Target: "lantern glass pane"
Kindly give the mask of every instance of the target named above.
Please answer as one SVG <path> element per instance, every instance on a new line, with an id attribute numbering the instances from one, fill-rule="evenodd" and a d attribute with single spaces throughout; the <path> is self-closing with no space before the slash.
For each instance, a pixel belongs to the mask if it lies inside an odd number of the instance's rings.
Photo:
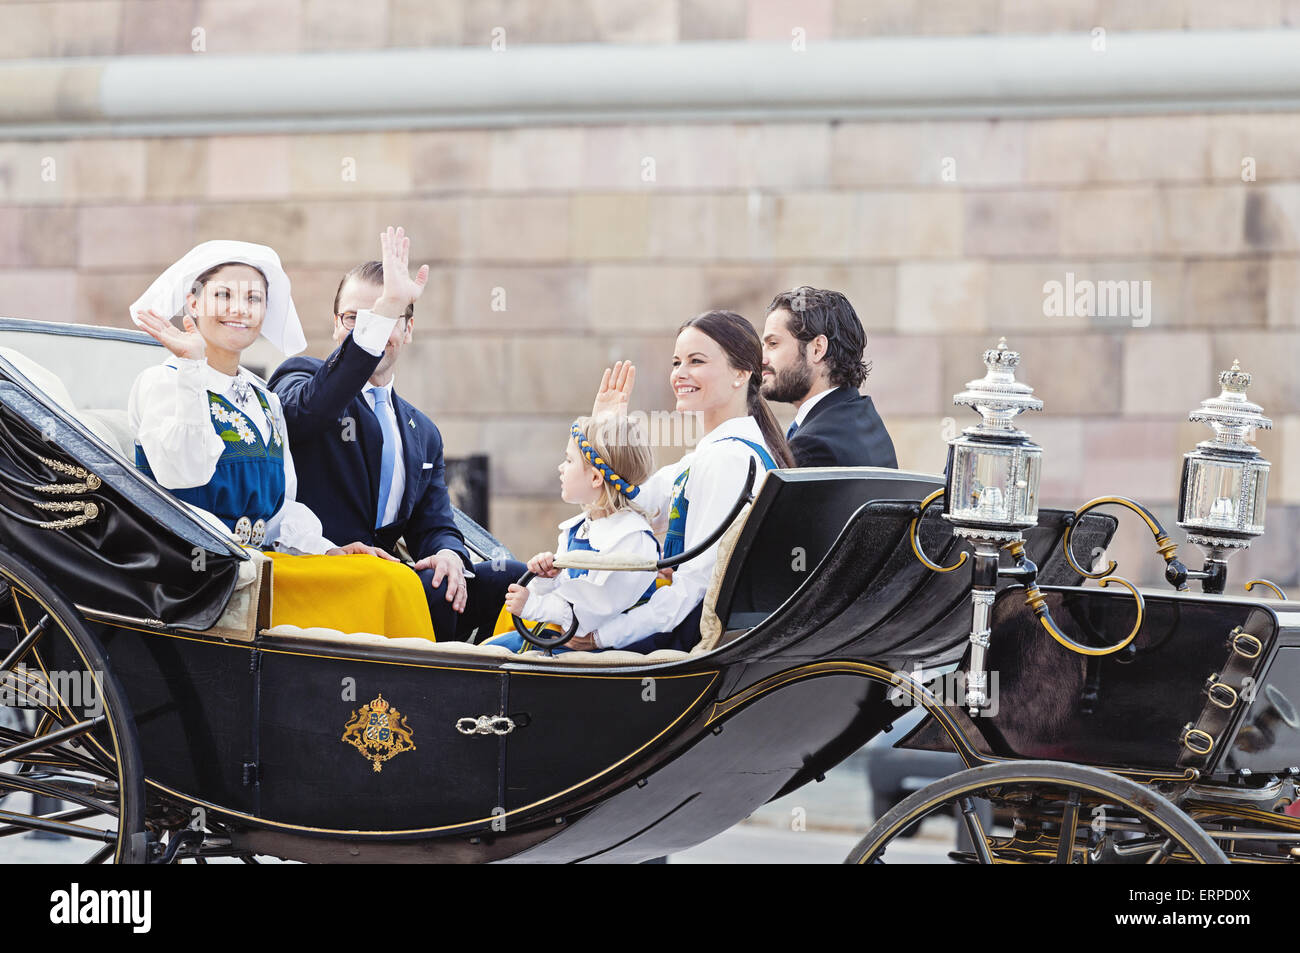
<path id="1" fill-rule="evenodd" d="M 959 447 L 956 456 L 956 469 L 953 480 L 953 498 L 949 503 L 949 513 L 978 521 L 1003 523 L 1012 519 L 1010 510 L 1012 475 L 1012 456 L 1006 452 L 991 452 L 972 447 Z"/>
<path id="2" fill-rule="evenodd" d="M 1256 483 L 1255 490 L 1254 505 L 1251 519 L 1252 529 L 1262 534 L 1264 530 L 1268 483 L 1268 469 L 1257 470 L 1255 476 Z"/>
<path id="3" fill-rule="evenodd" d="M 1018 491 L 1017 498 L 1019 502 L 1017 520 L 1023 522 L 1037 522 L 1038 496 L 1042 457 L 1040 452 L 1025 451 L 1022 460 L 1022 475 L 1017 487 Z"/>
<path id="4" fill-rule="evenodd" d="M 1194 522 L 1205 527 L 1232 529 L 1238 527 L 1238 514 L 1242 490 L 1243 471 L 1240 467 L 1207 460 L 1195 461 L 1189 492 L 1187 511 L 1191 518 L 1188 522 Z"/>

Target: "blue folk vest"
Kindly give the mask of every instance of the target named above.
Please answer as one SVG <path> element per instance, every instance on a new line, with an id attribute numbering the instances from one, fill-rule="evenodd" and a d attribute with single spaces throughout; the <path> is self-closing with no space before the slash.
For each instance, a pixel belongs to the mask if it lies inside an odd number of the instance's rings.
<path id="1" fill-rule="evenodd" d="M 672 558 L 684 552 L 684 537 L 689 504 L 684 492 L 689 478 L 690 468 L 688 467 L 674 480 L 668 526 L 663 549 L 663 559 Z M 744 438 L 733 436 L 721 440 L 734 440 L 744 443 L 757 454 L 766 470 L 777 469 L 777 465 L 764 446 Z"/>
<path id="2" fill-rule="evenodd" d="M 213 476 L 205 486 L 173 489 L 172 494 L 215 515 L 234 531 L 239 518 L 247 517 L 250 522 L 267 521 L 283 506 L 286 488 L 283 441 L 266 397 L 261 389 L 254 387 L 254 391 L 269 423 L 270 443 L 264 441 L 252 420 L 224 397 L 211 391 L 207 393 L 210 419 L 216 432 L 224 441 L 224 450 L 217 462 Z M 138 443 L 135 448 L 137 468 L 150 477 L 154 475 L 142 447 Z"/>

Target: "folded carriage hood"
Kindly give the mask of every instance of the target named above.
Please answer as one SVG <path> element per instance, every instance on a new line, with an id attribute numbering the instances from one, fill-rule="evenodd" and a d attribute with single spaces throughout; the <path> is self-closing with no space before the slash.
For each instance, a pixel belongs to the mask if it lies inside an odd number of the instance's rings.
<path id="1" fill-rule="evenodd" d="M 78 607 L 146 622 L 197 630 L 207 630 L 219 617 L 235 587 L 239 563 L 248 558 L 235 544 L 212 531 L 173 497 L 147 479 L 5 361 L 0 358 L 0 549 L 15 553 L 38 568 L 48 581 Z"/>

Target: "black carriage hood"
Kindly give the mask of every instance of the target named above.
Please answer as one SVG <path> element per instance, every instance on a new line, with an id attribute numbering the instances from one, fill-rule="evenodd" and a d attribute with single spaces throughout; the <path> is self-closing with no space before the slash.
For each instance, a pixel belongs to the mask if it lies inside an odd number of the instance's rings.
<path id="1" fill-rule="evenodd" d="M 38 568 L 55 588 L 82 609 L 193 630 L 206 630 L 218 620 L 235 587 L 239 564 L 249 557 L 230 540 L 216 533 L 171 495 L 151 481 L 27 379 L 12 364 L 0 357 L 0 548 L 12 551 Z"/>

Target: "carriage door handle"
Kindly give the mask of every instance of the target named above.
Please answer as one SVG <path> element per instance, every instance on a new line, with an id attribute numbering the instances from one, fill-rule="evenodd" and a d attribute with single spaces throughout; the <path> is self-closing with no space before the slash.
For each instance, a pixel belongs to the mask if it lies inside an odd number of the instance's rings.
<path id="1" fill-rule="evenodd" d="M 481 715 L 476 717 L 469 716 L 458 719 L 456 723 L 456 730 L 465 735 L 505 735 L 511 733 L 516 726 L 515 720 L 503 715 Z"/>

